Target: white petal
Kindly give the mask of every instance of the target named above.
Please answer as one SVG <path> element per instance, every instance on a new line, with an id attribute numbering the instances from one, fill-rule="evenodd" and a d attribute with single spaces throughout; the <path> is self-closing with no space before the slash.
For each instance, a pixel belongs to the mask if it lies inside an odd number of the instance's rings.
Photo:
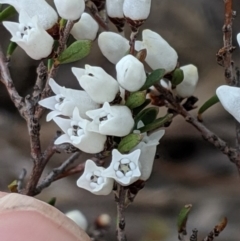
<path id="1" fill-rule="evenodd" d="M 98 40 L 98 44 L 100 49 L 102 53 L 111 63 L 116 64 L 120 59 L 124 57 L 129 50 L 130 48 L 128 40 L 116 33 L 112 32 L 103 32 L 99 35 Z"/>
<path id="2" fill-rule="evenodd" d="M 125 0 L 124 2 L 123 9 L 124 15 L 129 18 L 133 20 L 143 20 L 148 18 L 150 12 L 151 4 L 151 0 Z"/>
<path id="3" fill-rule="evenodd" d="M 127 55 L 121 59 L 117 64 L 116 67 L 117 75 L 117 79 L 120 85 L 125 89 L 132 92 L 139 90 L 142 87 L 146 80 L 146 76 L 144 68 L 144 66 L 138 59 L 131 55 Z"/>
<path id="4" fill-rule="evenodd" d="M 54 79 L 50 78 L 49 83 L 49 85 L 54 93 L 56 94 L 60 94 L 61 93 L 61 89 L 62 87 L 56 83 L 56 81 Z"/>
<path id="5" fill-rule="evenodd" d="M 237 36 L 237 40 L 239 47 L 240 45 L 240 33 L 238 33 Z"/>
<path id="6" fill-rule="evenodd" d="M 229 112 L 239 123 L 240 121 L 240 107 L 239 109 L 240 103 L 240 88 L 236 87 L 229 86 L 225 85 L 221 85 L 223 86 L 218 87 L 216 91 L 216 93 L 219 99 L 225 110 Z"/>
<path id="7" fill-rule="evenodd" d="M 123 4 L 124 0 L 106 0 L 106 8 L 108 16 L 114 18 L 124 18 L 123 11 Z"/>
<path id="8" fill-rule="evenodd" d="M 53 97 L 49 97 L 39 101 L 38 104 L 48 109 L 55 110 L 55 106 L 57 102 L 55 96 L 51 96 Z"/>
<path id="9" fill-rule="evenodd" d="M 71 120 L 70 119 L 66 119 L 58 117 L 54 117 L 56 118 L 53 118 L 54 122 L 61 128 L 64 133 L 67 133 L 69 128 L 71 128 L 70 124 L 71 122 Z"/>
<path id="10" fill-rule="evenodd" d="M 55 145 L 59 145 L 65 143 L 71 143 L 71 140 L 70 140 L 68 135 L 66 134 L 61 135 L 59 138 L 56 139 L 54 143 Z"/>
<path id="11" fill-rule="evenodd" d="M 75 20 L 79 19 L 85 8 L 85 4 L 84 0 L 54 0 L 55 5 L 60 16 L 65 19 L 74 21 Z"/>
<path id="12" fill-rule="evenodd" d="M 81 16 L 80 20 L 76 23 L 74 25 L 71 31 L 71 33 L 76 40 L 93 40 L 96 38 L 99 27 L 98 23 L 87 13 L 83 13 Z"/>
<path id="13" fill-rule="evenodd" d="M 55 118 L 57 116 L 61 115 L 61 112 L 59 111 L 52 111 L 48 113 L 46 117 L 46 121 L 48 122 Z"/>
<path id="14" fill-rule="evenodd" d="M 182 69 L 184 74 L 184 78 L 182 82 L 178 85 L 177 84 L 176 91 L 177 93 L 180 97 L 185 98 L 192 96 L 195 90 L 198 80 L 198 71 L 197 67 L 191 64 L 187 65 L 180 68 Z"/>

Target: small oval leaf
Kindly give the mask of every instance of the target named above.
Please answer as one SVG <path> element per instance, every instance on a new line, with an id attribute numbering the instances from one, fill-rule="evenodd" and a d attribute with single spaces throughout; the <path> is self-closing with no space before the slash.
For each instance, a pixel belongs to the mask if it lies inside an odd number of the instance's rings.
<path id="1" fill-rule="evenodd" d="M 141 134 L 138 134 L 132 133 L 123 138 L 122 139 L 119 144 L 118 147 L 119 152 L 124 153 L 126 153 L 133 149 L 134 147 L 140 143 L 143 137 Z"/>
<path id="2" fill-rule="evenodd" d="M 138 107 L 133 109 L 133 115 L 135 116 L 136 115 L 145 108 L 145 107 L 151 103 L 151 100 L 150 99 L 146 99 L 144 103 L 140 106 Z"/>
<path id="3" fill-rule="evenodd" d="M 153 131 L 159 129 L 159 128 L 164 126 L 164 124 L 168 122 L 172 119 L 173 115 L 174 114 L 167 114 L 166 116 L 159 118 L 155 120 L 151 123 L 140 128 L 138 130 L 142 133 L 150 131 Z"/>
<path id="4" fill-rule="evenodd" d="M 17 12 L 13 6 L 9 6 L 6 8 L 1 12 L 0 13 L 0 22 L 4 21 L 17 13 Z"/>
<path id="5" fill-rule="evenodd" d="M 157 107 L 151 107 L 143 110 L 139 113 L 138 113 L 134 119 L 135 123 L 135 125 L 134 129 L 138 128 L 137 127 L 138 122 L 141 121 L 146 125 L 152 123 L 157 117 L 159 110 L 159 108 Z"/>
<path id="6" fill-rule="evenodd" d="M 74 62 L 79 60 L 87 56 L 90 52 L 92 44 L 92 41 L 88 40 L 79 40 L 77 41 L 76 41 L 72 44 L 66 49 L 62 52 L 56 61 L 60 64 L 64 64 Z"/>
<path id="7" fill-rule="evenodd" d="M 178 216 L 177 223 L 178 229 L 178 233 L 182 233 L 182 234 L 186 235 L 186 225 L 188 217 L 189 214 L 192 207 L 192 204 L 187 204 L 189 205 L 185 205 L 181 210 Z"/>
<path id="8" fill-rule="evenodd" d="M 133 109 L 142 105 L 145 101 L 146 95 L 144 91 L 137 91 L 139 92 L 134 92 L 130 94 L 126 101 L 125 105 L 131 109 Z"/>
<path id="9" fill-rule="evenodd" d="M 219 102 L 219 100 L 217 96 L 218 95 L 215 95 L 213 96 L 204 103 L 201 107 L 198 112 L 198 120 L 202 122 L 203 121 L 202 116 L 203 113 L 208 109 L 214 105 Z"/>
<path id="10" fill-rule="evenodd" d="M 182 69 L 178 68 L 176 69 L 175 69 L 172 76 L 172 80 L 171 81 L 172 85 L 176 86 L 180 84 L 183 80 L 184 78 L 184 74 Z"/>
<path id="11" fill-rule="evenodd" d="M 147 78 L 145 83 L 140 90 L 145 90 L 157 83 L 164 75 L 165 74 L 165 70 L 163 69 L 157 69 L 153 71 Z"/>

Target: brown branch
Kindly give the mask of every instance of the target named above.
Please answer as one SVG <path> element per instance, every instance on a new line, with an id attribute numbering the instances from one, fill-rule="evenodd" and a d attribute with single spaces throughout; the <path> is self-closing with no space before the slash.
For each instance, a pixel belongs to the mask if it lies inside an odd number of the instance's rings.
<path id="1" fill-rule="evenodd" d="M 74 163 L 74 161 L 78 159 L 80 155 L 81 152 L 77 152 L 72 155 L 58 167 L 53 169 L 47 176 L 36 188 L 34 192 L 34 195 L 36 195 L 40 193 L 43 189 L 49 187 L 53 181 L 54 182 L 62 173 L 64 173 L 68 167 Z"/>
<path id="2" fill-rule="evenodd" d="M 117 206 L 117 221 L 116 232 L 118 241 L 127 241 L 127 238 L 125 232 L 125 214 L 124 216 L 125 202 L 128 189 L 118 184 L 117 185 L 117 189 L 118 189 L 115 195 L 115 199 Z"/>
<path id="3" fill-rule="evenodd" d="M 238 153 L 236 149 L 228 146 L 226 142 L 224 141 L 206 127 L 194 117 L 175 99 L 171 92 L 170 92 L 158 84 L 156 84 L 155 87 L 169 104 L 173 107 L 176 112 L 185 118 L 185 120 L 193 126 L 201 133 L 203 138 L 210 143 L 220 150 L 223 154 L 227 155 L 230 161 L 236 164 L 237 167 L 240 173 L 240 161 Z"/>

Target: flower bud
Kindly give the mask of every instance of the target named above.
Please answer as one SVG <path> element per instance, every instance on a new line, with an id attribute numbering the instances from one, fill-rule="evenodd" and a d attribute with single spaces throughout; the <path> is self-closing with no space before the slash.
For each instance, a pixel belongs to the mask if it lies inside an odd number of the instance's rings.
<path id="1" fill-rule="evenodd" d="M 102 53 L 111 63 L 116 64 L 120 59 L 124 57 L 129 50 L 130 49 L 129 42 L 127 39 L 116 33 L 112 32 L 103 32 L 99 35 L 98 40 L 98 44 L 100 49 Z"/>
<path id="2" fill-rule="evenodd" d="M 39 25 L 43 27 L 45 30 L 49 29 L 54 26 L 53 25 L 57 23 L 58 17 L 58 16 L 55 10 L 44 0 L 39 0 L 35 1 L 31 0 L 0 0 L 0 3 L 4 3 L 12 5 L 20 15 L 22 11 L 26 12 L 29 16 L 31 18 L 35 16 L 37 16 L 38 17 Z"/>
<path id="3" fill-rule="evenodd" d="M 178 85 L 177 84 L 176 91 L 177 93 L 180 97 L 185 98 L 192 96 L 195 90 L 198 80 L 199 76 L 198 75 L 198 71 L 197 67 L 191 64 L 180 67 L 180 69 L 182 69 L 184 76 L 184 78 L 182 82 Z"/>
<path id="4" fill-rule="evenodd" d="M 85 1 L 83 0 L 54 0 L 54 3 L 60 16 L 65 19 L 74 21 L 75 20 L 79 19 L 85 8 Z"/>
<path id="5" fill-rule="evenodd" d="M 112 106 L 110 106 L 108 102 L 105 102 L 102 108 L 90 111 L 87 111 L 86 114 L 93 120 L 88 126 L 88 130 L 106 135 L 122 137 L 128 135 L 131 131 L 134 125 L 134 121 L 132 117 L 132 114 L 129 108 L 125 106 L 116 105 Z"/>
<path id="6" fill-rule="evenodd" d="M 80 20 L 76 23 L 74 25 L 71 31 L 71 33 L 76 40 L 93 40 L 96 38 L 99 27 L 97 22 L 87 13 L 84 12 L 81 16 Z"/>
<path id="7" fill-rule="evenodd" d="M 144 20 L 148 18 L 150 12 L 151 4 L 151 0 L 125 0 L 123 6 L 123 12 L 125 16 L 126 17 L 131 19 L 132 20 Z"/>
<path id="8" fill-rule="evenodd" d="M 142 31 L 142 41 L 136 41 L 135 46 L 136 50 L 139 51 L 142 49 L 147 49 L 147 56 L 145 60 L 150 67 L 154 70 L 160 68 L 165 69 L 165 73 L 172 72 L 170 71 L 174 70 L 177 64 L 178 56 L 176 52 L 159 34 L 148 29 Z"/>
<path id="9" fill-rule="evenodd" d="M 79 227 L 85 231 L 86 231 L 88 224 L 86 217 L 78 210 L 72 210 L 65 213 L 65 215 L 76 223 Z"/>
<path id="10" fill-rule="evenodd" d="M 77 68 L 72 68 L 72 71 L 78 80 L 81 86 L 89 95 L 94 102 L 101 104 L 105 102 L 110 102 L 114 100 L 116 96 L 119 91 L 119 87 L 117 81 L 111 76 L 105 72 L 102 68 L 98 67 L 94 67 L 89 65 L 85 65 L 85 69 Z"/>
<path id="11" fill-rule="evenodd" d="M 27 13 L 22 11 L 19 17 L 19 23 L 10 22 L 6 21 L 2 23 L 5 27 L 12 35 L 11 41 L 17 43 L 32 59 L 39 60 L 46 57 L 51 54 L 54 41 L 52 37 L 47 33 L 39 23 L 37 18 L 39 17 L 35 16 L 31 19 Z"/>
<path id="12" fill-rule="evenodd" d="M 240 121 L 240 114 L 239 110 L 240 102 L 240 88 L 231 86 L 223 85 L 219 87 L 218 87 L 216 91 L 216 93 L 221 103 L 225 110 L 229 112 L 239 123 Z"/>
<path id="13" fill-rule="evenodd" d="M 138 90 L 142 87 L 146 80 L 146 76 L 144 68 L 144 66 L 138 59 L 131 55 L 128 55 L 124 57 L 117 63 L 116 67 L 117 75 L 117 79 L 120 85 L 125 89 L 132 92 Z"/>
<path id="14" fill-rule="evenodd" d="M 106 0 L 106 8 L 108 16 L 112 18 L 124 18 L 123 11 L 123 6 L 124 0 Z"/>

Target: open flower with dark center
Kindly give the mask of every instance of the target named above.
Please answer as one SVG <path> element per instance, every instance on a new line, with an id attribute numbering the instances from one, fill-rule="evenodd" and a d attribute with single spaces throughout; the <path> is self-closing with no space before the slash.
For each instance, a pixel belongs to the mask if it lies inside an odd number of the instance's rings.
<path id="1" fill-rule="evenodd" d="M 99 105 L 93 101 L 85 91 L 71 89 L 60 86 L 52 79 L 49 79 L 49 84 L 52 90 L 55 94 L 55 96 L 49 97 L 40 101 L 39 102 L 40 105 L 51 110 L 52 110 L 47 116 L 47 121 L 51 120 L 55 117 L 61 115 L 63 115 L 71 117 L 73 113 L 74 108 L 77 107 L 79 111 L 80 116 L 83 118 L 88 118 L 86 114 L 85 113 L 86 111 L 95 109 L 99 107 Z"/>
<path id="2" fill-rule="evenodd" d="M 103 134 L 104 135 L 108 135 L 121 137 L 126 135 L 130 133 L 134 125 L 134 122 L 131 111 L 128 107 L 119 105 L 110 106 L 109 102 L 105 102 L 102 108 L 89 111 L 86 112 L 87 116 L 89 116 L 92 120 L 92 121 L 88 126 L 88 130 L 91 131 Z"/>
<path id="3" fill-rule="evenodd" d="M 133 152 L 129 154 L 122 155 L 116 148 L 112 152 L 112 160 L 110 166 L 106 169 L 104 171 L 102 175 L 109 178 L 112 178 L 117 182 L 123 186 L 127 186 L 138 180 L 141 175 L 139 163 L 139 159 L 141 151 L 140 149 L 136 150 Z"/>
<path id="4" fill-rule="evenodd" d="M 33 59 L 38 60 L 46 57 L 51 54 L 54 41 L 52 37 L 47 33 L 39 23 L 38 17 L 36 16 L 30 18 L 28 14 L 27 13 L 22 11 L 20 15 L 19 16 L 19 23 L 4 21 L 3 24 L 7 30 L 11 33 L 12 36 L 11 41 L 16 43 Z"/>
<path id="5" fill-rule="evenodd" d="M 114 179 L 103 176 L 103 171 L 106 170 L 102 167 L 96 166 L 96 164 L 91 160 L 87 160 L 85 166 L 84 172 L 81 177 L 77 180 L 77 186 L 81 188 L 83 188 L 97 195 L 107 195 L 112 191 L 113 187 L 113 180 Z"/>
<path id="6" fill-rule="evenodd" d="M 53 119 L 56 123 L 63 131 L 65 134 L 61 135 L 55 142 L 54 144 L 58 145 L 64 143 L 69 143 L 81 150 L 87 153 L 98 153 L 102 151 L 103 151 L 105 142 L 106 140 L 106 136 L 98 133 L 88 131 L 87 126 L 91 122 L 80 117 L 78 108 L 76 107 L 73 112 L 72 117 L 71 119 L 66 119 L 58 117 L 56 117 Z"/>

